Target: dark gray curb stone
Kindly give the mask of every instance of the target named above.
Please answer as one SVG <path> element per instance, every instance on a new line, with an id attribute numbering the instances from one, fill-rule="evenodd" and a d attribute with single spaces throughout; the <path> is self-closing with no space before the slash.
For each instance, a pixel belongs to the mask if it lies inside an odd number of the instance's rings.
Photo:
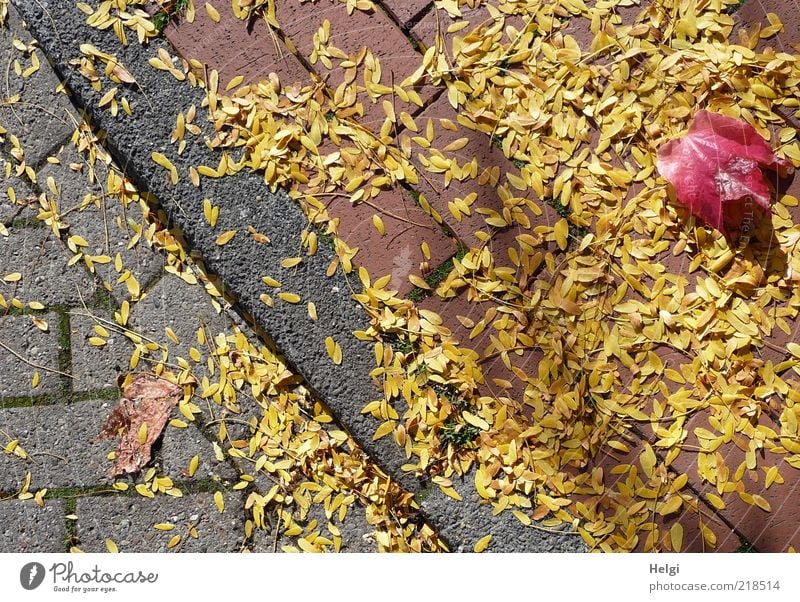
<path id="1" fill-rule="evenodd" d="M 474 486 L 474 473 L 471 472 L 463 478 L 451 477 L 453 487 L 464 500 L 456 503 L 461 510 L 459 515 L 454 514 L 454 500 L 446 496 L 437 486 L 433 485 L 425 492 L 417 497 L 422 500 L 420 505 L 424 514 L 438 529 L 439 536 L 449 543 L 452 552 L 472 552 L 477 541 L 487 535 L 492 535 L 487 552 L 586 552 L 586 545 L 578 533 L 560 533 L 554 529 L 546 529 L 536 526 L 525 527 L 509 510 L 493 517 L 491 504 L 481 504 L 481 499 Z"/>
<path id="2" fill-rule="evenodd" d="M 60 75 L 66 80 L 76 103 L 86 109 L 97 127 L 107 132 L 106 144 L 113 157 L 142 191 L 151 191 L 184 232 L 188 243 L 202 254 L 207 264 L 236 295 L 240 306 L 267 332 L 293 367 L 328 406 L 375 462 L 408 491 L 417 492 L 422 488 L 418 480 L 400 470 L 406 458 L 389 436 L 372 442 L 376 424 L 371 416 L 361 414 L 361 408 L 379 394 L 368 375 L 374 366 L 372 346 L 354 339 L 352 332 L 367 327 L 365 314 L 351 298 L 350 290 L 361 288 L 337 273 L 332 279 L 324 274 L 335 254 L 326 245 L 291 271 L 280 268 L 281 259 L 297 254 L 298 242 L 307 221 L 299 208 L 282 192 L 271 194 L 258 175 L 244 172 L 218 180 L 203 178 L 199 190 L 189 183 L 188 168 L 194 165 L 218 165 L 218 156 L 201 144 L 188 145 L 182 156 L 168 142 L 178 112 L 202 103 L 202 90 L 192 90 L 163 71 L 155 71 L 147 62 L 161 47 L 171 54 L 171 48 L 162 40 L 154 40 L 146 48 L 134 43 L 122 48 L 112 31 L 98 31 L 85 25 L 85 16 L 68 2 L 12 0 Z M 97 106 L 104 91 L 115 85 L 105 79 L 100 94 L 68 62 L 80 56 L 79 44 L 87 42 L 115 55 L 136 79 L 136 86 L 121 86 L 133 109 L 133 116 L 112 117 L 108 111 Z M 459 515 L 476 511 L 477 505 L 444 499 L 428 505 L 431 525 L 441 532 L 452 531 Z M 498 551 L 552 551 L 552 542 L 539 537 L 540 533 L 520 525 L 502 524 L 520 534 L 507 537 L 508 547 L 497 545 Z M 267 274 L 283 282 L 283 291 L 298 293 L 304 302 L 295 305 L 278 301 L 273 309 L 259 302 L 259 295 L 268 291 L 259 279 Z M 177 185 L 171 185 L 165 171 L 151 160 L 153 151 L 165 153 L 181 175 Z M 203 198 L 210 198 L 222 208 L 216 229 L 210 228 L 203 218 Z M 345 362 L 336 367 L 324 352 L 325 337 L 331 336 L 341 345 Z M 272 239 L 270 245 L 258 245 L 244 230 L 249 224 Z M 222 248 L 215 245 L 216 236 L 230 229 L 240 233 Z M 315 302 L 319 318 L 315 323 L 307 317 L 306 301 Z M 486 533 L 465 533 L 462 538 L 477 540 Z"/>

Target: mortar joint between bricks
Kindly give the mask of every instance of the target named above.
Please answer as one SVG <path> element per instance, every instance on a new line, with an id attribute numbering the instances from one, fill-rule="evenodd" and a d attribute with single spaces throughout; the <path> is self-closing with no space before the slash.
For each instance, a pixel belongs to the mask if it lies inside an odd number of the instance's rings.
<path id="1" fill-rule="evenodd" d="M 58 370 L 64 374 L 59 375 L 61 387 L 65 395 L 69 395 L 72 391 L 72 378 L 66 375 L 72 374 L 71 341 L 71 328 L 69 311 L 64 308 L 57 309 L 58 317 Z"/>

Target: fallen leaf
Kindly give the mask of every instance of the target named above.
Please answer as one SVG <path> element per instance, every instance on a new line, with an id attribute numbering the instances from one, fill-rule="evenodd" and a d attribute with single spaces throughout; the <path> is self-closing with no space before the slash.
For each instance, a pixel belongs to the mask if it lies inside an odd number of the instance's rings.
<path id="1" fill-rule="evenodd" d="M 771 197 L 766 177 L 760 168 L 776 170 L 791 167 L 790 163 L 775 156 L 771 148 L 752 126 L 747 123 L 702 109 L 694 118 L 686 135 L 666 143 L 658 152 L 657 167 L 660 174 L 674 186 L 678 199 L 707 224 L 726 234 L 736 232 L 751 218 L 752 210 L 770 211 Z"/>
<path id="2" fill-rule="evenodd" d="M 160 436 L 173 409 L 178 403 L 182 395 L 182 389 L 166 380 L 145 374 L 138 374 L 124 390 L 122 398 L 106 420 L 98 438 L 107 439 L 121 437 L 113 467 L 109 472 L 110 479 L 126 473 L 137 473 L 150 461 L 152 445 Z"/>

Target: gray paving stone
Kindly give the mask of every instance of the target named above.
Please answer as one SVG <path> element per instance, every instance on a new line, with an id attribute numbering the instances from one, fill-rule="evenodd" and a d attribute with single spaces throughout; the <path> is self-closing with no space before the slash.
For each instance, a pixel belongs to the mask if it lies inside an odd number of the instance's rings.
<path id="1" fill-rule="evenodd" d="M 81 296 L 85 299 L 91 298 L 95 290 L 95 284 L 86 270 L 81 265 L 67 266 L 71 255 L 49 229 L 41 228 L 12 229 L 8 237 L 0 236 L 0 276 L 15 272 L 23 274 L 21 281 L 9 284 L 0 280 L 0 290 L 7 299 L 16 296 L 25 302 L 38 301 L 46 305 L 60 304 L 76 306 L 80 305 Z"/>
<path id="2" fill-rule="evenodd" d="M 212 444 L 200 431 L 196 426 L 191 424 L 186 428 L 176 428 L 167 426 L 164 432 L 160 450 L 161 467 L 164 473 L 174 479 L 178 479 L 187 482 L 210 478 L 226 483 L 230 483 L 237 479 L 239 472 L 231 465 L 224 461 L 218 461 L 214 453 Z M 194 455 L 198 455 L 200 461 L 198 469 L 193 477 L 189 477 L 187 472 L 190 460 Z"/>
<path id="3" fill-rule="evenodd" d="M 130 325 L 137 332 L 169 348 L 169 363 L 176 363 L 176 357 L 181 357 L 189 361 L 195 375 L 199 378 L 206 373 L 204 366 L 207 356 L 207 349 L 197 343 L 197 330 L 203 326 L 211 338 L 230 329 L 230 320 L 224 314 L 218 314 L 211 303 L 210 298 L 202 286 L 188 284 L 172 274 L 166 274 L 148 291 L 145 299 L 135 304 L 131 310 Z M 197 348 L 202 358 L 200 364 L 195 366 L 189 355 L 189 347 Z M 178 339 L 179 345 L 169 339 L 165 333 L 167 327 L 171 328 Z"/>
<path id="4" fill-rule="evenodd" d="M 78 499 L 76 513 L 78 517 L 77 528 L 80 549 L 86 552 L 106 552 L 106 539 L 112 539 L 121 552 L 168 552 L 167 544 L 176 535 L 181 535 L 181 543 L 170 550 L 178 552 L 236 552 L 241 549 L 244 538 L 244 510 L 242 496 L 224 493 L 225 511 L 220 515 L 215 505 L 212 493 L 199 493 L 177 498 L 162 495 L 149 499 L 137 496 L 89 497 Z M 160 523 L 172 523 L 176 527 L 170 531 L 157 530 L 153 526 Z M 195 538 L 188 535 L 188 525 L 195 525 L 199 537 Z"/>
<path id="5" fill-rule="evenodd" d="M 164 257 L 152 249 L 145 240 L 140 239 L 134 244 L 136 233 L 146 228 L 141 207 L 136 203 L 129 203 L 125 208 L 117 198 L 105 195 L 105 188 L 110 167 L 98 160 L 92 169 L 70 142 L 55 153 L 60 163 L 46 163 L 37 174 L 41 188 L 46 188 L 47 177 L 52 177 L 58 189 L 58 201 L 66 223 L 70 225 L 69 234 L 82 236 L 90 245 L 86 250 L 91 255 L 106 255 L 114 259 L 120 254 L 122 270 L 118 272 L 113 261 L 105 264 L 95 263 L 94 267 L 104 285 L 118 301 L 131 298 L 129 288 L 123 283 L 118 282 L 121 274 L 129 270 L 143 288 L 163 270 Z M 83 166 L 78 172 L 73 168 L 74 164 Z"/>
<path id="6" fill-rule="evenodd" d="M 48 323 L 48 332 L 43 331 L 34 325 L 30 315 L 0 317 L 0 342 L 34 364 L 58 370 L 58 330 L 59 316 L 54 313 L 48 313 L 39 317 Z M 0 349 L 3 359 L 0 363 L 0 397 L 22 397 L 30 395 L 37 395 L 57 392 L 61 384 L 60 375 L 33 366 L 19 359 L 5 349 Z M 35 371 L 39 371 L 40 381 L 36 388 L 31 387 Z"/>
<path id="7" fill-rule="evenodd" d="M 68 137 L 74 129 L 74 120 L 81 121 L 66 94 L 56 92 L 59 81 L 42 52 L 36 49 L 40 64 L 39 70 L 27 78 L 15 75 L 14 60 L 19 60 L 23 70 L 31 64 L 30 56 L 15 49 L 12 44 L 14 38 L 29 44 L 31 37 L 23 25 L 14 6 L 9 6 L 9 20 L 5 28 L 0 28 L 0 69 L 3 74 L 9 73 L 8 88 L 3 87 L 3 98 L 20 94 L 20 101 L 12 105 L 6 103 L 0 104 L 0 124 L 19 138 L 28 165 L 34 165 L 41 161 L 54 146 Z"/>
<path id="8" fill-rule="evenodd" d="M 4 178 L 6 171 L 7 158 L 0 155 L 0 207 L 0 223 L 6 224 L 10 224 L 11 220 L 16 219 L 31 218 L 35 217 L 38 211 L 38 203 L 30 205 L 30 201 L 35 200 L 35 195 L 28 183 L 13 175 L 9 178 Z M 13 189 L 16 203 L 12 203 L 9 194 L 9 188 Z"/>
<path id="9" fill-rule="evenodd" d="M 31 500 L 25 501 L 11 500 L 0 502 L 0 553 L 58 553 L 64 551 L 66 536 L 64 501 L 59 500 L 47 500 L 44 509 Z"/>
<path id="10" fill-rule="evenodd" d="M 14 490 L 19 487 L 27 472 L 31 472 L 31 489 L 77 486 L 92 486 L 107 483 L 106 472 L 112 466 L 106 455 L 114 448 L 114 441 L 95 441 L 105 417 L 113 405 L 111 401 L 88 401 L 65 405 L 13 408 L 0 408 L 0 432 L 4 432 L 12 439 L 19 439 L 20 446 L 31 456 L 27 461 L 11 455 L 0 454 L 0 490 Z"/>
<path id="11" fill-rule="evenodd" d="M 71 372 L 73 376 L 72 386 L 74 391 L 85 391 L 117 388 L 117 375 L 128 371 L 133 345 L 128 338 L 108 325 L 98 321 L 92 316 L 113 322 L 112 312 L 92 308 L 88 310 L 82 308 L 70 310 Z M 92 345 L 88 339 L 99 336 L 95 329 L 96 324 L 102 327 L 110 334 L 103 346 Z"/>
<path id="12" fill-rule="evenodd" d="M 329 521 L 340 530 L 342 539 L 341 552 L 366 553 L 374 553 L 378 551 L 378 545 L 374 536 L 375 528 L 368 524 L 365 517 L 365 508 L 358 502 L 350 506 L 343 522 L 338 519 L 338 511 L 334 513 L 330 521 L 325 515 L 324 507 L 319 504 L 312 505 L 305 520 L 296 520 L 297 524 L 304 528 L 304 533 L 299 536 L 290 537 L 285 535 L 283 525 L 279 524 L 269 529 L 255 529 L 253 535 L 253 552 L 264 552 L 301 551 L 297 542 L 298 538 L 306 536 L 313 532 L 318 532 L 321 536 L 332 540 L 332 535 L 328 529 Z M 276 543 L 274 528 L 278 528 L 278 538 Z M 317 525 L 310 528 L 315 520 Z M 328 551 L 334 551 L 331 546 Z"/>

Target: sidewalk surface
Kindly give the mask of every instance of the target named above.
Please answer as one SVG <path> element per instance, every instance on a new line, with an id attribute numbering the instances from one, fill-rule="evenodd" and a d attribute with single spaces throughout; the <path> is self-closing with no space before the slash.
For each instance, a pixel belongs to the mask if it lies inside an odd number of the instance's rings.
<path id="1" fill-rule="evenodd" d="M 482 537 L 492 534 L 491 551 L 586 551 L 591 547 L 570 526 L 553 528 L 534 512 L 494 514 L 475 492 L 475 476 L 415 479 L 401 469 L 410 459 L 391 437 L 372 439 L 379 422 L 361 408 L 380 396 L 369 373 L 376 367 L 372 349 L 353 339 L 352 332 L 368 328 L 369 316 L 349 298 L 358 278 L 326 275 L 335 255 L 320 231 L 319 252 L 289 274 L 284 260 L 299 255 L 308 220 L 285 194 L 269 190 L 260 177 L 240 173 L 232 181 L 204 179 L 201 191 L 189 182 L 188 165 L 215 165 L 220 155 L 192 141 L 183 156 L 172 155 L 177 113 L 196 103 L 198 122 L 205 119 L 201 90 L 182 89 L 168 69 L 149 69 L 157 48 L 191 62 L 198 77 L 217 71 L 221 91 L 230 82 L 258 83 L 276 73 L 284 88 L 320 81 L 333 91 L 345 82 L 346 71 L 328 66 L 319 30 L 330 28 L 330 45 L 356 56 L 366 44 L 395 84 L 410 76 L 442 31 L 448 40 L 487 19 L 487 7 L 465 8 L 461 19 L 425 0 L 383 0 L 366 12 L 333 0 L 277 2 L 277 33 L 265 19 L 239 20 L 231 14 L 229 2 L 194 3 L 193 19 L 175 15 L 145 53 L 134 43 L 112 46 L 115 32 L 90 29 L 72 3 L 51 3 L 47 20 L 35 5 L 12 1 L 0 38 L 0 61 L 6 74 L 0 107 L 0 224 L 0 447 L 0 551 L 300 551 L 473 550 Z M 420 100 L 394 98 L 395 136 L 422 137 L 465 170 L 473 159 L 480 178 L 455 179 L 446 187 L 442 177 L 422 177 L 417 184 L 377 190 L 367 205 L 319 192 L 343 242 L 358 251 L 352 261 L 425 310 L 437 311 L 454 339 L 487 347 L 490 334 L 473 336 L 486 310 L 463 294 L 446 301 L 429 292 L 470 248 L 481 247 L 490 236 L 492 255 L 507 258 L 519 231 L 491 229 L 469 203 L 503 212 L 503 191 L 512 188 L 521 171 L 485 133 L 452 130 L 459 120 L 443 84 L 427 83 L 412 88 Z M 798 473 L 783 461 L 760 496 L 771 512 L 731 495 L 724 504 L 684 454 L 670 469 L 685 474 L 696 501 L 658 523 L 667 532 L 680 522 L 683 552 L 710 550 L 706 524 L 715 524 L 715 551 L 785 551 L 800 544 Z M 115 442 L 97 439 L 104 421 L 118 401 L 127 375 L 140 371 L 169 372 L 184 385 L 199 384 L 189 416 L 176 411 L 154 451 L 154 460 L 139 476 L 116 481 L 108 477 Z M 509 360 L 496 353 L 484 361 L 480 395 L 521 399 L 527 384 L 520 372 L 540 373 L 544 355 L 529 349 Z M 86 75 L 92 68 L 74 60 L 83 41 L 118 56 L 152 100 L 150 108 L 122 81 L 116 96 L 103 99 Z M 599 455 L 585 471 L 603 467 L 606 491 L 622 492 L 630 473 L 614 467 L 632 464 L 664 435 L 645 423 L 631 430 L 626 444 Z M 798 41 L 797 12 L 780 0 L 747 1 L 733 16 L 743 30 L 778 13 L 785 29 L 769 42 L 789 53 Z M 530 231 L 552 232 L 563 219 L 555 207 L 541 202 Z M 278 440 L 263 457 L 275 472 L 253 470 L 253 432 Z M 365 102 L 360 124 L 375 131 L 384 125 L 385 104 Z M 719 451 L 735 467 L 751 452 L 729 437 Z M 407 499 L 405 516 L 380 516 L 392 496 Z M 150 159 L 154 152 L 167 154 L 182 175 L 180 181 Z M 249 393 L 228 398 L 224 384 L 209 393 L 220 374 Z M 779 350 L 798 340 L 794 320 L 788 316 L 789 332 L 768 348 Z M 661 348 L 653 356 L 665 366 L 680 365 L 681 355 Z M 338 346 L 346 361 L 332 365 L 325 348 L 329 335 Z M 585 49 L 595 34 L 577 25 L 572 34 Z M 541 248 L 552 258 L 563 252 L 553 236 Z M 647 6 L 619 9 L 631 24 Z M 696 414 L 684 428 L 707 427 L 708 416 Z M 426 174 L 431 159 L 414 154 L 415 167 Z M 281 274 L 281 288 L 265 286 L 264 276 Z M 773 425 L 781 423 L 779 407 L 763 414 Z M 220 205 L 219 226 L 208 225 L 214 203 Z M 784 193 L 800 198 L 797 177 Z M 288 290 L 300 294 L 302 303 L 285 302 Z M 164 212 L 145 202 L 145 187 Z M 309 320 L 308 300 L 314 301 L 317 320 Z M 132 115 L 126 118 L 123 97 L 131 98 Z M 331 480 L 343 472 L 350 489 Z M 266 512 L 262 520 L 252 512 L 260 503 Z M 314 462 L 330 464 L 315 475 Z M 228 244 L 219 235 L 235 231 Z"/>

